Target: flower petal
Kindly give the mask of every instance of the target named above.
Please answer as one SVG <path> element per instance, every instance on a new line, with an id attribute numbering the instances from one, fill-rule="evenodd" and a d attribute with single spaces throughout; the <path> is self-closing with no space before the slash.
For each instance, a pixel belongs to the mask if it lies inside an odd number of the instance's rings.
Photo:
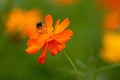
<path id="1" fill-rule="evenodd" d="M 31 38 L 36 39 L 38 35 L 38 34 L 35 27 L 29 27 L 26 32 L 27 32 L 28 37 Z"/>
<path id="2" fill-rule="evenodd" d="M 39 57 L 38 60 L 39 63 L 44 64 L 44 63 L 46 59 L 46 53 L 48 46 L 48 44 L 44 44 L 46 45 L 44 46 L 42 52 Z"/>
<path id="3" fill-rule="evenodd" d="M 66 19 L 59 25 L 58 25 L 60 21 L 59 19 L 56 23 L 56 25 L 54 30 L 54 34 L 58 34 L 65 30 L 68 26 L 70 23 L 69 19 L 68 18 Z"/>
<path id="4" fill-rule="evenodd" d="M 59 18 L 56 22 L 55 26 L 55 30 L 57 27 L 57 25 L 58 27 L 60 23 L 60 19 Z"/>
<path id="5" fill-rule="evenodd" d="M 46 40 L 50 37 L 49 36 L 48 34 L 43 34 L 39 35 L 39 37 L 37 39 L 37 40 L 36 44 L 39 45 L 44 45 Z"/>
<path id="6" fill-rule="evenodd" d="M 33 54 L 39 51 L 42 46 L 43 48 L 43 46 L 45 43 L 45 38 L 41 39 L 41 37 L 38 37 L 36 41 L 36 39 L 32 39 L 30 38 L 27 43 L 28 48 L 26 50 L 28 54 Z"/>
<path id="7" fill-rule="evenodd" d="M 53 23 L 53 20 L 51 15 L 46 15 L 44 19 L 45 19 L 46 26 L 51 28 Z"/>
<path id="8" fill-rule="evenodd" d="M 41 47 L 40 47 L 36 45 L 33 45 L 29 47 L 25 50 L 28 54 L 34 54 L 39 51 Z"/>
<path id="9" fill-rule="evenodd" d="M 64 43 L 68 41 L 69 41 L 69 40 L 73 34 L 74 33 L 70 30 L 66 30 L 64 31 L 60 34 L 54 36 L 54 40 L 60 43 Z"/>
<path id="10" fill-rule="evenodd" d="M 36 40 L 34 39 L 29 39 L 27 43 L 27 45 L 28 47 L 33 45 L 36 44 Z"/>
<path id="11" fill-rule="evenodd" d="M 51 54 L 51 55 L 55 56 L 59 51 L 60 53 L 62 49 L 65 48 L 65 44 L 56 42 L 56 41 L 53 40 L 49 42 L 48 45 L 48 49 Z"/>

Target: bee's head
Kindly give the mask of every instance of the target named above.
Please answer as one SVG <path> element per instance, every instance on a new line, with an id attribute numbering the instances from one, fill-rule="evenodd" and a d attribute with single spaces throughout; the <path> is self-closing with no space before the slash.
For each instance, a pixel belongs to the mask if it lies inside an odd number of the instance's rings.
<path id="1" fill-rule="evenodd" d="M 42 22 L 38 22 L 36 25 L 37 29 L 38 28 L 42 27 Z"/>

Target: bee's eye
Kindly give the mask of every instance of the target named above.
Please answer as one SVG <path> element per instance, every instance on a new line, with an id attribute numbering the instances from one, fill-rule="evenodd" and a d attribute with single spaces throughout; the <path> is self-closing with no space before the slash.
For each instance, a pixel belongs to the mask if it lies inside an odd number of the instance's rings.
<path id="1" fill-rule="evenodd" d="M 38 22 L 36 25 L 37 29 L 38 28 L 42 27 L 42 22 Z"/>

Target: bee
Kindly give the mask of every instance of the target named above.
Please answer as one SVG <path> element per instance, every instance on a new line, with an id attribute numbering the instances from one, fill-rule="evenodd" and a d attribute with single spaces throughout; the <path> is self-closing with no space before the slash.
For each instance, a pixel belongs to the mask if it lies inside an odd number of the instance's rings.
<path id="1" fill-rule="evenodd" d="M 43 25 L 43 23 L 42 22 L 38 22 L 36 25 L 36 29 L 37 27 L 38 29 L 42 27 Z"/>
<path id="2" fill-rule="evenodd" d="M 38 33 L 39 34 L 47 34 L 48 30 L 46 26 L 44 26 L 46 25 L 41 22 L 38 22 L 36 25 L 36 30 Z"/>

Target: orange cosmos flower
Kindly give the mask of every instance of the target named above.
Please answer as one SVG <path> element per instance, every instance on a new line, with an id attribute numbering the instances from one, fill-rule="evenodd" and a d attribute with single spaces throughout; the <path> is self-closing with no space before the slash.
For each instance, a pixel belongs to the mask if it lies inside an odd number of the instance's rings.
<path id="1" fill-rule="evenodd" d="M 120 0 L 99 0 L 102 5 L 106 8 L 112 10 L 120 10 Z"/>
<path id="2" fill-rule="evenodd" d="M 65 43 L 69 41 L 69 40 L 73 34 L 73 32 L 72 31 L 68 29 L 66 31 L 66 29 L 68 26 L 70 22 L 68 18 L 63 21 L 60 24 L 60 19 L 57 20 L 54 28 L 52 27 L 53 23 L 53 20 L 51 15 L 46 15 L 44 19 L 45 19 L 45 24 L 44 24 L 40 22 L 35 26 L 28 29 L 28 33 L 29 39 L 27 43 L 28 48 L 26 50 L 27 53 L 30 54 L 34 54 L 40 50 L 42 47 L 42 52 L 38 59 L 38 62 L 42 64 L 43 64 L 46 59 L 46 53 L 47 55 L 46 51 L 48 50 L 51 54 L 52 55 L 54 56 L 55 55 L 59 52 L 64 48 L 65 48 Z"/>
<path id="3" fill-rule="evenodd" d="M 27 34 L 26 33 L 27 28 L 32 26 L 36 25 L 36 22 L 40 20 L 41 20 L 41 12 L 36 9 L 28 10 L 30 11 L 25 11 L 19 8 L 14 8 L 8 16 L 8 18 L 6 24 L 6 28 L 5 32 L 9 34 L 9 33 L 12 34 L 20 33 L 20 36 L 23 37 Z"/>
<path id="4" fill-rule="evenodd" d="M 118 33 L 112 32 L 109 32 L 105 33 L 105 34 L 103 38 L 103 48 L 101 52 L 101 55 L 104 60 L 108 62 L 115 63 L 120 62 L 120 34 Z"/>
<path id="5" fill-rule="evenodd" d="M 120 20 L 120 13 L 115 11 L 111 12 L 109 12 L 105 17 L 104 23 L 104 27 L 107 29 L 113 30 L 117 30 L 119 28 Z"/>

